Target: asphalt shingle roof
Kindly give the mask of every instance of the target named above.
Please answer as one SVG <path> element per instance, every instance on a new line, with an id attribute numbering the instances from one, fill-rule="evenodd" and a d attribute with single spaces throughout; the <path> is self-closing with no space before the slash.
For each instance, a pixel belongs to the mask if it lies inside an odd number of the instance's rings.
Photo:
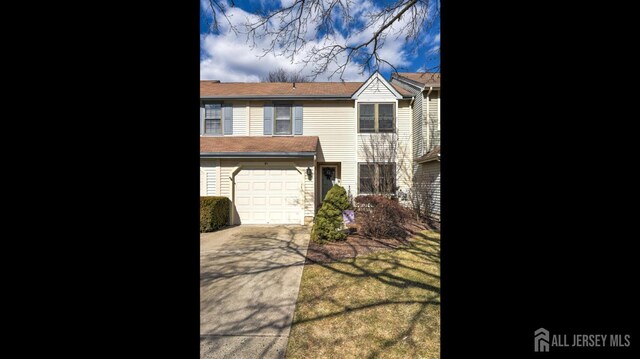
<path id="1" fill-rule="evenodd" d="M 267 136 L 215 136 L 211 137 L 200 137 L 200 153 L 235 153 L 239 152 L 256 153 L 263 153 L 280 152 L 284 153 L 291 152 L 315 152 L 317 147 L 318 140 L 318 136 L 277 136 L 273 137 Z"/>

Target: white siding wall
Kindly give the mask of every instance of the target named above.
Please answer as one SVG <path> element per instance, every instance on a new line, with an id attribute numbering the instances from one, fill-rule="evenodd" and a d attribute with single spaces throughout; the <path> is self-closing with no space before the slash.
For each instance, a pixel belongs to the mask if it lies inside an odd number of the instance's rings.
<path id="1" fill-rule="evenodd" d="M 308 136 L 318 136 L 320 141 L 317 162 L 337 162 L 341 163 L 340 175 L 341 185 L 355 196 L 357 189 L 357 167 L 355 154 L 357 126 L 354 103 L 353 99 L 348 101 L 311 101 L 303 102 L 303 135 Z M 317 199 L 316 204 L 321 200 Z"/>
<path id="2" fill-rule="evenodd" d="M 381 81 L 375 78 L 363 91 L 358 98 L 358 100 L 363 101 L 394 101 L 396 100 L 395 96 L 385 84 Z"/>
<path id="3" fill-rule="evenodd" d="M 425 140 L 423 134 L 423 94 L 417 94 L 413 103 L 412 113 L 413 115 L 412 123 L 413 133 L 413 152 L 414 158 L 420 157 L 424 154 L 425 146 Z"/>
<path id="4" fill-rule="evenodd" d="M 429 122 L 425 124 L 424 131 L 426 131 L 425 136 L 429 136 L 429 146 L 426 150 L 426 153 L 434 147 L 440 145 L 440 132 L 438 129 L 438 119 L 439 91 L 433 90 L 429 96 L 428 115 L 427 110 L 426 100 L 423 111 L 425 120 Z"/>
<path id="5" fill-rule="evenodd" d="M 431 217 L 438 218 L 440 217 L 440 162 L 436 161 L 433 161 L 418 165 L 418 175 L 425 179 L 429 179 L 429 183 L 434 187 L 433 200 L 433 205 L 431 214 Z"/>
<path id="6" fill-rule="evenodd" d="M 246 109 L 246 101 L 233 101 L 233 136 L 245 136 L 249 133 L 248 129 L 248 125 Z"/>
<path id="7" fill-rule="evenodd" d="M 212 159 L 200 159 L 200 188 L 201 196 L 210 196 L 219 195 L 217 189 L 217 178 L 219 167 L 219 161 Z"/>
<path id="8" fill-rule="evenodd" d="M 366 148 L 372 149 L 371 141 L 387 138 L 381 142 L 389 143 L 389 136 L 397 136 L 391 141 L 397 143 L 396 157 L 397 185 L 405 193 L 411 185 L 412 169 L 412 152 L 413 146 L 412 142 L 413 138 L 412 133 L 412 118 L 411 113 L 410 100 L 396 100 L 390 91 L 387 97 L 380 98 L 378 102 L 396 102 L 396 126 L 397 132 L 394 134 L 371 134 L 367 133 L 361 134 L 357 134 L 357 141 L 356 162 L 367 162 Z M 372 102 L 362 100 L 359 98 L 358 103 Z"/>
<path id="9" fill-rule="evenodd" d="M 412 124 L 410 100 L 399 100 L 398 103 L 397 121 L 398 145 L 398 163 L 397 167 L 398 185 L 402 191 L 406 193 L 410 187 L 412 182 L 413 161 L 412 154 Z"/>
<path id="10" fill-rule="evenodd" d="M 250 111 L 249 115 L 250 115 L 249 121 L 250 125 L 250 131 L 249 136 L 264 136 L 263 128 L 264 129 L 263 117 L 264 119 L 264 102 L 258 101 L 250 101 Z"/>

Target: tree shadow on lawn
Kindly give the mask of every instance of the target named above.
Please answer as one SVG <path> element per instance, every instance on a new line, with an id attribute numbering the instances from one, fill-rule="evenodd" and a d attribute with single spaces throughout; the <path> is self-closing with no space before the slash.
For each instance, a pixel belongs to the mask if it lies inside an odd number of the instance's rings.
<path id="1" fill-rule="evenodd" d="M 384 355 L 389 348 L 396 346 L 404 346 L 404 350 L 425 350 L 424 341 L 430 341 L 429 355 L 439 356 L 439 308 L 437 312 L 437 318 L 433 319 L 436 326 L 435 333 L 420 339 L 413 337 L 417 326 L 426 325 L 420 322 L 430 315 L 430 307 L 440 305 L 439 265 L 440 261 L 440 238 L 416 232 L 414 239 L 401 246 L 385 246 L 387 250 L 376 252 L 359 257 L 355 256 L 359 250 L 351 244 L 346 244 L 354 254 L 354 258 L 331 257 L 331 253 L 323 253 L 322 260 L 318 261 L 309 260 L 311 256 L 307 253 L 307 266 L 319 266 L 343 277 L 339 280 L 357 279 L 357 283 L 365 283 L 370 280 L 374 280 L 381 284 L 378 288 L 382 294 L 390 291 L 383 288 L 396 288 L 397 293 L 413 293 L 410 300 L 403 300 L 402 296 L 393 298 L 386 298 L 382 295 L 372 297 L 370 292 L 363 294 L 366 298 L 353 297 L 353 303 L 341 297 L 339 301 L 331 297 L 335 292 L 335 284 L 329 289 L 321 290 L 318 294 L 303 298 L 301 293 L 298 300 L 297 315 L 294 319 L 292 333 L 302 341 L 308 340 L 314 344 L 304 349 L 299 348 L 297 343 L 290 343 L 288 356 L 297 357 L 304 357 L 306 351 L 318 346 L 339 347 L 355 338 L 339 333 L 334 342 L 328 342 L 326 338 L 315 341 L 310 333 L 309 325 L 321 325 L 322 320 L 343 317 L 344 321 L 352 320 L 354 313 L 362 312 L 363 316 L 369 315 L 374 308 L 388 308 L 393 311 L 402 306 L 418 306 L 414 311 L 402 318 L 404 324 L 396 327 L 397 333 L 388 338 L 369 341 L 359 338 L 370 349 L 364 355 L 361 351 L 357 356 L 372 358 Z M 319 315 L 313 315 L 313 307 L 323 302 L 328 303 L 335 310 Z M 298 326 L 305 335 L 299 335 L 295 333 Z M 302 315 L 298 315 L 303 306 L 308 306 Z M 371 325 L 391 325 L 387 323 L 372 323 Z M 337 353 L 346 357 L 354 353 Z M 417 332 L 424 333 L 425 329 L 421 327 Z M 332 330 L 336 330 L 333 322 L 330 326 Z M 323 286 L 320 280 L 318 287 Z"/>
<path id="2" fill-rule="evenodd" d="M 371 259 L 352 258 L 348 259 L 327 257 L 324 262 L 310 262 L 306 247 L 301 244 L 300 236 L 308 234 L 295 227 L 287 229 L 286 235 L 277 232 L 263 233 L 259 236 L 243 235 L 238 241 L 244 241 L 240 249 L 205 254 L 201 257 L 212 256 L 213 262 L 201 261 L 200 277 L 201 295 L 201 356 L 216 355 L 215 348 L 210 353 L 202 352 L 202 342 L 228 334 L 235 336 L 247 336 L 241 346 L 248 347 L 252 341 L 262 340 L 259 357 L 267 355 L 276 343 L 277 337 L 288 335 L 289 323 L 292 331 L 298 326 L 376 308 L 401 305 L 421 305 L 413 317 L 404 319 L 409 324 L 406 329 L 389 339 L 382 342 L 368 357 L 372 358 L 380 355 L 382 351 L 399 343 L 411 336 L 420 318 L 429 306 L 440 306 L 439 273 L 432 273 L 426 269 L 433 265 L 439 266 L 440 240 L 420 233 L 416 234 L 418 240 L 409 242 L 407 246 L 390 248 L 409 253 L 414 257 L 398 260 L 389 252 L 374 253 Z M 339 275 L 354 279 L 373 280 L 383 285 L 404 290 L 420 290 L 426 294 L 417 300 L 397 300 L 383 299 L 361 303 L 357 300 L 347 303 L 332 299 L 331 295 L 340 289 L 340 282 L 325 286 L 303 301 L 301 297 L 290 300 L 282 292 L 291 286 L 284 274 L 288 268 L 302 266 L 306 263 L 312 266 L 319 266 Z M 339 309 L 320 315 L 292 319 L 294 309 L 319 300 L 331 302 L 334 307 Z M 237 296 L 242 290 L 246 293 L 244 302 L 238 302 Z M 411 278 L 427 276 L 436 284 Z M 203 317 L 207 318 L 207 329 L 202 331 Z M 265 336 L 273 339 L 264 344 Z M 241 251 L 244 259 L 237 260 Z M 374 260 L 377 270 L 371 267 Z M 399 270 L 408 275 L 398 274 Z"/>

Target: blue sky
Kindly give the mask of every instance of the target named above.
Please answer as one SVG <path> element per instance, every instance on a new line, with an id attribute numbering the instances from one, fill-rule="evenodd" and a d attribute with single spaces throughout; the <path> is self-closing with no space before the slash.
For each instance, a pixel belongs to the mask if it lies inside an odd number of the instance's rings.
<path id="1" fill-rule="evenodd" d="M 216 79 L 225 82 L 257 82 L 270 71 L 280 67 L 306 75 L 310 74 L 310 69 L 298 63 L 291 63 L 290 59 L 271 53 L 261 58 L 262 50 L 267 44 L 266 40 L 259 40 L 253 50 L 245 35 L 232 33 L 225 19 L 219 18 L 220 29 L 219 33 L 211 33 L 207 25 L 211 18 L 208 0 L 201 0 L 200 39 L 201 48 L 200 63 L 201 79 Z M 438 20 L 423 40 L 423 48 L 419 54 L 410 54 L 402 36 L 398 39 L 392 35 L 388 36 L 381 54 L 402 72 L 415 72 L 439 65 L 439 57 L 437 53 L 426 54 L 440 47 L 440 28 Z M 277 6 L 279 1 L 258 0 L 260 1 L 235 0 L 235 7 L 227 11 L 233 24 L 240 24 L 248 17 L 254 16 L 260 6 Z M 344 81 L 364 81 L 371 73 L 359 74 L 360 69 L 357 63 L 351 63 L 344 73 Z M 367 0 L 354 0 L 353 12 L 356 18 L 379 5 L 377 1 Z M 366 33 L 357 36 L 351 29 L 339 28 L 338 41 L 357 41 L 358 36 L 367 37 Z M 339 81 L 338 76 L 328 79 L 328 74 L 318 76 L 317 81 Z M 385 78 L 390 79 L 391 69 L 383 67 L 380 72 Z M 285 5 L 293 0 L 281 0 Z"/>

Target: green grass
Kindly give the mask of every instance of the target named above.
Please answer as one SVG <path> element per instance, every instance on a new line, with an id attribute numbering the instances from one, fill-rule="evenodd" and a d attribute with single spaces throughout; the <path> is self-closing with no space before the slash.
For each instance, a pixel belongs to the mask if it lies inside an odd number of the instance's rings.
<path id="1" fill-rule="evenodd" d="M 439 358 L 440 344 L 440 238 L 438 233 L 423 231 L 409 246 L 391 251 L 379 252 L 356 258 L 328 264 L 306 265 L 303 272 L 300 290 L 287 350 L 287 358 Z"/>

